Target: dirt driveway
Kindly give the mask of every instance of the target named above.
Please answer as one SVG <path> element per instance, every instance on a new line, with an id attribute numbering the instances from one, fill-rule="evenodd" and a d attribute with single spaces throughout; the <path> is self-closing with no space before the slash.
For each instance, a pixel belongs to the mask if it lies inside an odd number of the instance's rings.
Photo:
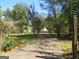
<path id="1" fill-rule="evenodd" d="M 46 39 L 48 38 L 44 39 L 43 38 L 41 39 L 37 38 L 36 40 L 32 40 L 34 41 L 30 44 L 23 46 L 25 47 L 15 49 L 14 51 L 9 52 L 7 56 L 9 56 L 9 59 L 62 59 L 62 57 L 61 57 L 63 53 L 62 49 L 59 42 L 58 42 L 56 38 L 50 38 Z"/>

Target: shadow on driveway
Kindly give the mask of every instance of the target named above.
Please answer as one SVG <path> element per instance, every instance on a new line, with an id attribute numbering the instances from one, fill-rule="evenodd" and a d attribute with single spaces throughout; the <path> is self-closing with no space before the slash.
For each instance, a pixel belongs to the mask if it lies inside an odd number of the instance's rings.
<path id="1" fill-rule="evenodd" d="M 0 56 L 0 59 L 9 59 L 9 56 Z"/>

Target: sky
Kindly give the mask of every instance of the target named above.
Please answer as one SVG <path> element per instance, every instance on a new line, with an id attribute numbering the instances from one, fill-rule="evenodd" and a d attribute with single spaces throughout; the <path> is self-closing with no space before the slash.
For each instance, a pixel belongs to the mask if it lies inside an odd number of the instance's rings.
<path id="1" fill-rule="evenodd" d="M 47 11 L 42 9 L 40 6 L 40 2 L 42 1 L 38 0 L 0 0 L 0 5 L 3 11 L 4 9 L 4 11 L 8 8 L 13 9 L 13 6 L 18 3 L 26 3 L 28 5 L 33 4 L 34 5 L 36 10 L 38 13 L 47 14 Z"/>

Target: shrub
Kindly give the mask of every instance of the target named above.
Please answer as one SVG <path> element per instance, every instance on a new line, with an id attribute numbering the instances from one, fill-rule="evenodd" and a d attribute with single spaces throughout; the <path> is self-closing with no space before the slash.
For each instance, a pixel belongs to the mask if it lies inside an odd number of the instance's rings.
<path id="1" fill-rule="evenodd" d="M 2 47 L 2 51 L 6 51 L 5 52 L 8 50 L 11 50 L 14 38 L 12 38 L 12 37 L 8 35 L 8 36 L 5 37 L 4 42 Z"/>

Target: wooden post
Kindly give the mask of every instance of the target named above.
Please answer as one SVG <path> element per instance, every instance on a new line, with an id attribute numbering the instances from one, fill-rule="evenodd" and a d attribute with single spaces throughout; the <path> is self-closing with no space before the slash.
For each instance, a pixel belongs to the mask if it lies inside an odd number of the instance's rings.
<path id="1" fill-rule="evenodd" d="M 77 59 L 77 15 L 74 15 L 73 22 L 73 34 L 72 47 L 73 55 L 73 59 Z"/>

